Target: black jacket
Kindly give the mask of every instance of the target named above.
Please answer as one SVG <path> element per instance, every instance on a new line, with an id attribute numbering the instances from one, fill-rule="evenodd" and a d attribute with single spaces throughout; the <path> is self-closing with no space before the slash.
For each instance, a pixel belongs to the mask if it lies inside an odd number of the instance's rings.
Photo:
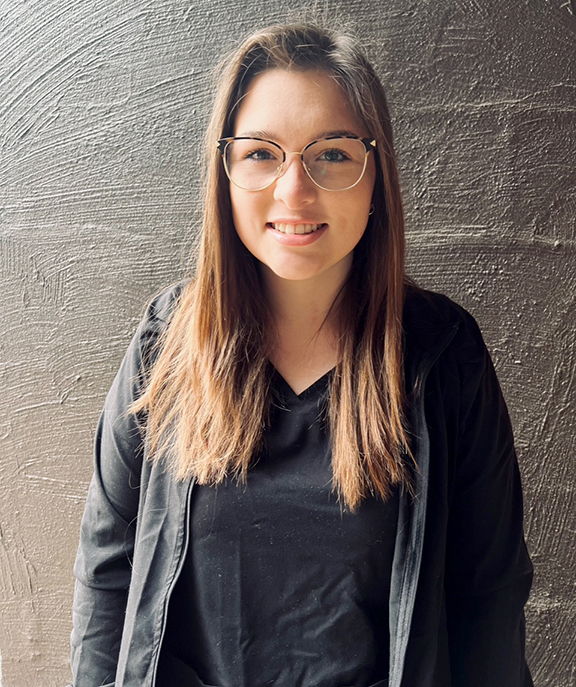
<path id="1" fill-rule="evenodd" d="M 523 539 L 521 486 L 508 415 L 488 352 L 473 317 L 445 297 L 413 289 L 407 295 L 404 317 L 406 387 L 410 393 L 410 426 L 418 466 L 415 498 L 401 495 L 390 599 L 390 687 L 529 687 L 533 685 L 524 657 L 524 606 L 531 588 L 532 568 Z M 74 625 L 71 641 L 74 687 L 153 687 L 170 595 L 179 574 L 189 538 L 188 515 L 192 483 L 175 481 L 161 466 L 146 459 L 139 426 L 126 410 L 139 393 L 143 377 L 143 360 L 149 360 L 154 343 L 163 329 L 179 287 L 164 292 L 151 304 L 133 339 L 106 400 L 96 436 L 95 471 L 88 494 L 75 570 Z"/>

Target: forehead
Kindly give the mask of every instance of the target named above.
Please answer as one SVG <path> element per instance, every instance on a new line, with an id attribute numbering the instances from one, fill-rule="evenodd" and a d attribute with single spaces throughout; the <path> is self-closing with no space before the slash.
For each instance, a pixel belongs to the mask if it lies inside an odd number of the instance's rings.
<path id="1" fill-rule="evenodd" d="M 315 139 L 320 138 L 334 131 L 348 132 L 359 137 L 368 135 L 354 111 L 344 90 L 329 74 L 319 71 L 289 71 L 274 69 L 262 73 L 254 79 L 239 106 L 236 118 L 234 136 L 248 135 L 269 138 L 283 145 L 302 146 Z"/>

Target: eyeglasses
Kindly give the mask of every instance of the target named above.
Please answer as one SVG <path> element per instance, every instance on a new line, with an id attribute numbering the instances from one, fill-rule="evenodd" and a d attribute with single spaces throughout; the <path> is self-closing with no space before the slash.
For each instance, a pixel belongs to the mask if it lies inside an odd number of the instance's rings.
<path id="1" fill-rule="evenodd" d="M 289 154 L 299 155 L 307 175 L 321 189 L 329 191 L 343 191 L 354 187 L 360 182 L 366 170 L 368 155 L 376 146 L 376 141 L 369 138 L 338 136 L 314 141 L 305 146 L 301 152 L 288 152 L 272 141 L 258 138 L 240 137 L 231 137 L 220 139 L 216 144 L 222 156 L 226 173 L 231 182 L 240 188 L 249 191 L 258 191 L 267 188 L 287 170 L 286 159 Z"/>

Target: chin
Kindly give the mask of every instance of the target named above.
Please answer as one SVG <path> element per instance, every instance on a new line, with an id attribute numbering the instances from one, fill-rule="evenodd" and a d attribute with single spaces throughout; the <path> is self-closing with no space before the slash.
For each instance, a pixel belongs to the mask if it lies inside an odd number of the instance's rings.
<path id="1" fill-rule="evenodd" d="M 308 281 L 321 274 L 321 272 L 315 271 L 291 270 L 274 270 L 273 273 L 274 277 L 287 281 L 293 282 Z"/>
<path id="2" fill-rule="evenodd" d="M 264 272 L 268 277 L 275 279 L 279 279 L 292 282 L 305 281 L 310 280 L 326 271 L 320 267 L 288 265 L 263 264 Z"/>

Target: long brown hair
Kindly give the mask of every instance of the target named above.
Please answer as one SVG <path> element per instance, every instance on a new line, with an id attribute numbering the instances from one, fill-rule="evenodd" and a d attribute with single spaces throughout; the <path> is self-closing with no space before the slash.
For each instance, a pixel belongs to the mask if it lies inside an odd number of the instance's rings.
<path id="1" fill-rule="evenodd" d="M 354 111 L 377 144 L 373 214 L 355 251 L 352 268 L 338 300 L 337 313 L 340 330 L 340 358 L 331 381 L 328 416 L 332 446 L 334 489 L 352 511 L 369 493 L 387 499 L 392 485 L 410 486 L 405 461 L 409 443 L 404 421 L 404 397 L 402 349 L 402 315 L 404 295 L 404 222 L 388 107 L 381 83 L 354 40 L 313 24 L 276 25 L 253 34 L 224 62 L 206 140 L 205 206 L 195 278 L 185 287 L 160 345 L 160 351 L 143 394 L 131 409 L 146 412 L 148 448 L 153 459 L 166 458 L 177 479 L 195 478 L 201 484 L 217 484 L 229 475 L 243 479 L 261 449 L 271 401 L 271 367 L 266 355 L 270 317 L 262 291 L 256 260 L 241 243 L 234 228 L 228 182 L 216 145 L 218 139 L 232 135 L 237 106 L 256 76 L 269 69 L 326 71 L 344 90 Z"/>

